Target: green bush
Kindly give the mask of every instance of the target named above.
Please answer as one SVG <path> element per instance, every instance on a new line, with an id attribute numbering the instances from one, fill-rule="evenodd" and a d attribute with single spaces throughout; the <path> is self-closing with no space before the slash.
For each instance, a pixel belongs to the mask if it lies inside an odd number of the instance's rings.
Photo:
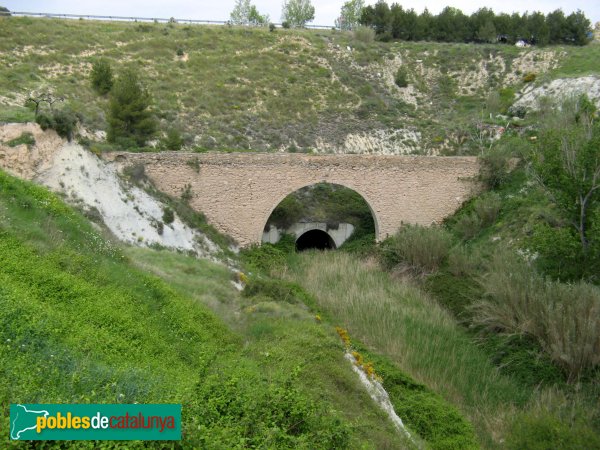
<path id="1" fill-rule="evenodd" d="M 136 72 L 132 69 L 128 69 L 118 77 L 111 91 L 109 106 L 107 138 L 108 142 L 115 143 L 127 148 L 138 146 L 143 147 L 146 143 L 156 132 L 156 122 L 150 110 L 151 99 L 149 93 L 142 85 Z"/>
<path id="2" fill-rule="evenodd" d="M 164 145 L 167 150 L 175 151 L 180 150 L 184 143 L 183 139 L 179 130 L 175 128 L 170 128 L 167 132 L 166 136 L 163 142 Z"/>
<path id="3" fill-rule="evenodd" d="M 450 250 L 448 257 L 448 271 L 454 276 L 459 277 L 475 275 L 480 267 L 481 263 L 481 259 L 477 256 L 472 254 L 465 245 L 457 245 Z"/>
<path id="4" fill-rule="evenodd" d="M 425 272 L 430 272 L 438 269 L 448 255 L 452 242 L 451 236 L 447 231 L 442 228 L 434 226 L 428 228 L 417 225 L 405 225 L 392 237 L 383 242 L 381 246 L 381 253 L 384 264 L 389 270 L 401 264 L 404 264 L 418 271 Z"/>
<path id="5" fill-rule="evenodd" d="M 193 198 L 193 194 L 191 184 L 189 184 L 189 183 L 185 185 L 181 194 L 181 200 L 186 203 L 190 203 L 188 202 Z"/>
<path id="6" fill-rule="evenodd" d="M 454 276 L 448 271 L 440 271 L 427 277 L 425 281 L 424 287 L 426 291 L 434 295 L 437 301 L 455 315 L 454 316 L 460 320 L 468 320 L 471 315 L 470 309 L 474 299 L 479 297 L 481 293 L 481 289 L 478 283 L 471 276 Z"/>
<path id="7" fill-rule="evenodd" d="M 55 110 L 51 113 L 45 112 L 40 112 L 35 119 L 42 129 L 42 130 L 53 129 L 62 137 L 70 141 L 72 140 L 77 126 L 78 118 L 76 114 L 70 109 L 67 107 L 59 110 Z"/>
<path id="8" fill-rule="evenodd" d="M 268 220 L 268 225 L 273 225 L 279 228 L 285 229 L 302 218 L 304 212 L 304 208 L 300 200 L 294 195 L 289 195 L 282 200 L 273 211 Z"/>
<path id="9" fill-rule="evenodd" d="M 364 43 L 372 43 L 375 39 L 375 32 L 372 28 L 363 26 L 358 26 L 360 27 L 355 28 L 353 32 L 353 36 L 356 41 Z"/>
<path id="10" fill-rule="evenodd" d="M 42 130 L 53 129 L 54 129 L 55 124 L 54 119 L 52 115 L 44 112 L 40 112 L 35 118 L 36 123 L 40 126 Z"/>
<path id="11" fill-rule="evenodd" d="M 172 209 L 168 207 L 167 207 L 163 210 L 163 214 L 162 219 L 165 225 L 166 224 L 170 224 L 174 222 L 175 217 L 174 213 Z"/>
<path id="12" fill-rule="evenodd" d="M 582 279 L 592 278 L 597 275 L 600 268 L 600 252 L 591 252 L 587 255 L 583 255 L 579 236 L 571 225 L 555 226 L 545 223 L 534 225 L 531 233 L 526 240 L 531 250 L 538 254 L 535 263 L 537 268 L 546 275 L 554 279 L 566 282 Z"/>
<path id="13" fill-rule="evenodd" d="M 147 176 L 145 172 L 145 163 L 136 163 L 131 165 L 127 166 L 123 169 L 123 174 L 132 182 L 137 185 L 139 185 L 147 181 Z"/>
<path id="14" fill-rule="evenodd" d="M 534 82 L 535 81 L 537 76 L 536 75 L 535 73 L 529 72 L 523 78 L 523 82 L 528 83 Z"/>
<path id="15" fill-rule="evenodd" d="M 295 283 L 285 281 L 277 279 L 271 279 L 255 277 L 251 277 L 248 281 L 242 293 L 242 295 L 248 298 L 259 297 L 266 297 L 277 302 L 285 302 L 295 304 L 300 304 L 305 303 L 305 300 L 311 296 L 303 290 L 304 289 Z"/>
<path id="16" fill-rule="evenodd" d="M 503 145 L 494 147 L 488 151 L 487 150 L 480 159 L 481 163 L 480 179 L 488 189 L 495 189 L 501 186 L 508 178 L 510 174 L 511 166 L 510 160 L 511 156 L 511 143 L 515 142 L 511 140 Z"/>
<path id="17" fill-rule="evenodd" d="M 54 111 L 54 128 L 58 134 L 62 137 L 66 138 L 69 142 L 72 140 L 75 132 L 78 120 L 77 116 L 70 108 L 64 108 L 59 110 Z"/>
<path id="18" fill-rule="evenodd" d="M 98 94 L 103 95 L 109 93 L 113 85 L 114 81 L 113 73 L 109 61 L 105 59 L 100 59 L 93 63 L 90 76 L 92 87 Z"/>
<path id="19" fill-rule="evenodd" d="M 496 193 L 493 192 L 484 194 L 475 200 L 473 207 L 476 214 L 480 221 L 482 226 L 486 227 L 492 224 L 496 221 L 502 205 L 501 197 Z"/>
<path id="20" fill-rule="evenodd" d="M 408 74 L 406 68 L 402 66 L 403 67 L 400 67 L 396 73 L 395 78 L 395 83 L 398 87 L 403 88 L 407 87 L 409 83 L 408 82 Z"/>
<path id="21" fill-rule="evenodd" d="M 387 31 L 384 32 L 380 34 L 377 34 L 376 39 L 381 42 L 390 42 L 393 40 L 393 36 L 391 32 Z"/>
<path id="22" fill-rule="evenodd" d="M 212 374 L 199 382 L 194 393 L 194 401 L 190 406 L 189 414 L 194 417 L 194 423 L 201 432 L 197 434 L 197 440 L 189 442 L 192 448 L 261 448 L 292 449 L 299 448 L 346 449 L 349 444 L 349 426 L 336 412 L 326 410 L 322 404 L 314 401 L 298 388 L 299 369 L 273 380 L 270 375 L 269 380 L 257 376 L 256 371 L 241 364 L 222 368 L 221 373 Z"/>
<path id="23" fill-rule="evenodd" d="M 264 244 L 260 246 L 255 245 L 245 249 L 240 252 L 241 259 L 245 266 L 251 271 L 256 271 L 268 274 L 274 269 L 285 265 L 286 259 L 286 252 L 271 244 Z"/>
<path id="24" fill-rule="evenodd" d="M 476 213 L 471 212 L 467 214 L 463 214 L 456 222 L 453 227 L 453 228 L 463 240 L 470 240 L 477 236 L 481 230 L 482 224 L 481 220 Z"/>

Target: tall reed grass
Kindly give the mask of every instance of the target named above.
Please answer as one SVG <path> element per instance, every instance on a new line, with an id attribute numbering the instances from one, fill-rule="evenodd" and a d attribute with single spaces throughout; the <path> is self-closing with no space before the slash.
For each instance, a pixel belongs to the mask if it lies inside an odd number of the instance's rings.
<path id="1" fill-rule="evenodd" d="M 537 273 L 521 257 L 505 252 L 499 252 L 493 258 L 488 272 L 481 280 L 486 296 L 474 305 L 474 322 L 486 329 L 508 333 L 526 334 L 534 337 L 555 362 L 562 368 L 570 381 L 576 381 L 586 371 L 600 365 L 600 288 L 584 282 L 567 284 L 545 279 Z"/>
<path id="2" fill-rule="evenodd" d="M 472 421 L 481 441 L 490 446 L 502 434 L 514 410 L 527 401 L 530 392 L 508 378 L 500 375 L 483 352 L 454 320 L 449 313 L 416 287 L 396 282 L 375 263 L 369 263 L 345 253 L 305 253 L 292 260 L 287 276 L 302 285 L 315 297 L 322 312 L 339 320 L 339 325 L 347 328 L 351 335 L 390 358 L 411 375 L 459 406 Z"/>
<path id="3" fill-rule="evenodd" d="M 438 269 L 447 256 L 452 244 L 452 239 L 451 234 L 442 228 L 434 227 L 425 227 L 417 225 L 404 225 L 394 236 L 386 240 L 382 246 L 382 253 L 384 264 L 390 269 L 401 264 L 406 265 L 418 272 L 430 272 Z"/>

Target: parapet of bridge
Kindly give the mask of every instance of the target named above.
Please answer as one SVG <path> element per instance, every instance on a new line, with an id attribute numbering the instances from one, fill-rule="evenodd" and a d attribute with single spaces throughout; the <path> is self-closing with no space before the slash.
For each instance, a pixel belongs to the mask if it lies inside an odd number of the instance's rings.
<path id="1" fill-rule="evenodd" d="M 479 160 L 475 157 L 442 157 L 355 155 L 317 155 L 278 153 L 193 153 L 177 152 L 143 153 L 114 152 L 105 156 L 106 160 L 113 161 L 120 167 L 142 163 L 145 167 L 145 173 L 157 188 L 169 195 L 179 198 L 186 189 L 192 195 L 188 202 L 192 208 L 203 213 L 211 224 L 221 232 L 232 236 L 242 247 L 261 242 L 264 227 L 272 211 L 289 194 L 303 187 L 322 182 L 338 184 L 354 190 L 364 198 L 373 214 L 378 242 L 393 234 L 404 223 L 429 225 L 440 222 L 478 191 Z"/>

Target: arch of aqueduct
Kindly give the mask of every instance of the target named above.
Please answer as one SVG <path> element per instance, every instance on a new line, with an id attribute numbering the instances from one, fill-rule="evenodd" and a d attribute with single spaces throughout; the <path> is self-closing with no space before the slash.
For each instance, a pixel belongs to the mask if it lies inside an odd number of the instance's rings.
<path id="1" fill-rule="evenodd" d="M 174 152 L 152 153 L 135 153 L 117 152 L 106 157 L 122 167 L 138 163 L 145 164 L 145 173 L 158 189 L 172 196 L 179 197 L 188 184 L 191 188 L 190 206 L 203 213 L 211 224 L 220 231 L 231 236 L 242 246 L 261 242 L 263 230 L 272 211 L 289 194 L 303 187 L 320 182 L 334 183 L 353 189 L 365 199 L 373 214 L 378 242 L 394 233 L 402 223 L 410 223 L 428 225 L 439 222 L 452 213 L 477 190 L 478 160 L 474 157 L 431 157 L 363 155 L 317 155 L 274 153 L 186 153 Z"/>

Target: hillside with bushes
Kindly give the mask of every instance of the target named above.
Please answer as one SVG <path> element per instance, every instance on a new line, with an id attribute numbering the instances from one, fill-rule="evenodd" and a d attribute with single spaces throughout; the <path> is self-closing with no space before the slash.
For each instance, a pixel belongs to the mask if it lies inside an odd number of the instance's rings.
<path id="1" fill-rule="evenodd" d="M 531 125 L 526 118 L 527 108 L 509 109 L 522 94 L 560 79 L 560 91 L 568 90 L 575 78 L 599 73 L 599 48 L 594 42 L 585 46 L 559 45 L 518 48 L 510 44 L 477 44 L 400 41 L 382 42 L 373 30 L 362 26 L 352 31 L 285 29 L 146 23 L 109 23 L 95 21 L 2 17 L 0 48 L 3 63 L 0 69 L 0 122 L 33 121 L 37 112 L 48 127 L 54 121 L 63 134 L 76 133 L 76 139 L 96 151 L 124 148 L 209 150 L 411 154 L 476 154 L 481 151 L 481 134 L 495 136 L 507 129 L 518 131 Z M 123 140 L 115 131 L 130 119 L 113 116 L 110 111 L 122 105 L 116 91 L 126 77 L 138 90 L 137 111 L 148 116 L 143 125 L 144 139 Z M 53 110 L 59 117 L 48 118 Z"/>

